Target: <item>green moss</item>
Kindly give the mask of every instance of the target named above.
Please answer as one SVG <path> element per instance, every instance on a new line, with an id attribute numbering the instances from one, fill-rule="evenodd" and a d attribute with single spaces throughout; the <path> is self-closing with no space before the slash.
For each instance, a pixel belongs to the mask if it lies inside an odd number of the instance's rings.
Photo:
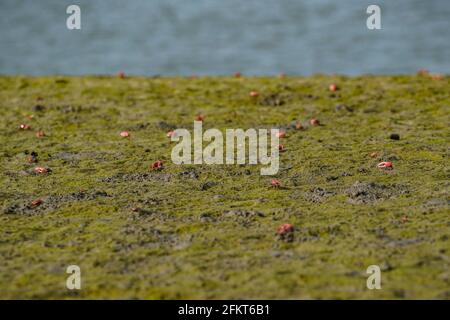
<path id="1" fill-rule="evenodd" d="M 318 75 L 313 77 L 255 78 L 202 77 L 194 79 L 183 78 L 41 77 L 0 77 L 0 162 L 2 169 L 0 176 L 0 289 L 2 298 L 215 298 L 449 298 L 449 169 L 448 153 L 449 133 L 450 77 L 437 81 L 418 76 L 369 76 L 351 77 Z M 257 166 L 178 166 L 170 162 L 171 145 L 166 136 L 169 127 L 191 127 L 197 113 L 206 114 L 205 128 L 287 127 L 299 120 L 307 127 L 303 132 L 290 129 L 283 143 L 288 150 L 281 155 L 281 169 L 277 176 L 285 189 L 268 188 L 271 177 L 261 177 Z M 65 288 L 66 266 L 78 264 L 82 271 L 82 291 L 72 293 Z M 382 290 L 366 290 L 366 268 L 373 263 L 382 266 Z M 280 223 L 293 223 L 296 228 L 294 242 L 286 243 L 276 239 L 275 232 Z M 351 188 L 358 181 L 372 185 L 365 194 L 351 194 Z M 376 168 L 377 162 L 393 160 L 394 170 L 386 172 Z M 149 166 L 158 158 L 166 164 L 161 172 L 150 172 Z M 37 165 L 52 168 L 50 175 L 34 175 L 33 168 Z M 38 164 L 29 164 L 26 158 L 31 151 L 38 152 Z M 315 128 L 306 125 L 310 117 L 317 117 L 323 124 Z M 38 197 L 44 201 L 42 205 L 31 209 L 27 206 Z M 329 83 L 337 83 L 340 89 L 335 93 L 328 92 Z M 130 140 L 118 136 L 123 129 L 131 132 Z M 30 123 L 32 130 L 18 130 L 20 123 Z M 257 100 L 248 96 L 251 89 L 261 92 Z M 47 136 L 39 139 L 35 135 L 36 130 L 44 130 Z M 400 141 L 389 140 L 390 133 L 399 133 Z M 37 104 L 45 106 L 43 112 L 32 109 Z M 143 208 L 141 212 L 132 212 L 131 207 Z M 201 187 L 206 182 L 215 182 L 206 188 Z M 350 108 L 335 108 L 343 104 Z"/>

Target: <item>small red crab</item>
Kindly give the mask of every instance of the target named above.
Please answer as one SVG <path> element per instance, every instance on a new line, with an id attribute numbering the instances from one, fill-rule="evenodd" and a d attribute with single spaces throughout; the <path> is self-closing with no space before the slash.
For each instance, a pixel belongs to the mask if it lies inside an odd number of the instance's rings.
<path id="1" fill-rule="evenodd" d="M 309 122 L 311 126 L 316 126 L 320 124 L 320 122 L 318 119 L 314 118 L 311 118 Z"/>
<path id="2" fill-rule="evenodd" d="M 27 124 L 21 124 L 19 127 L 20 129 L 25 130 L 30 130 L 31 128 L 31 126 Z"/>
<path id="3" fill-rule="evenodd" d="M 35 167 L 34 170 L 35 173 L 41 174 L 45 174 L 50 172 L 50 169 L 43 167 Z"/>
<path id="4" fill-rule="evenodd" d="M 434 73 L 430 75 L 431 79 L 434 80 L 440 80 L 444 79 L 444 76 L 442 74 L 436 73 Z"/>
<path id="5" fill-rule="evenodd" d="M 331 92 L 336 92 L 338 90 L 338 86 L 335 84 L 330 84 L 329 89 Z"/>
<path id="6" fill-rule="evenodd" d="M 259 92 L 257 91 L 250 91 L 249 96 L 254 98 L 259 96 Z"/>
<path id="7" fill-rule="evenodd" d="M 43 131 L 37 131 L 36 133 L 36 137 L 40 138 L 45 137 L 45 132 Z"/>
<path id="8" fill-rule="evenodd" d="M 383 168 L 381 169 L 388 168 L 392 169 L 393 167 L 393 163 L 391 162 L 381 162 L 376 166 L 379 168 Z"/>
<path id="9" fill-rule="evenodd" d="M 126 138 L 130 137 L 130 133 L 127 131 L 122 131 L 120 134 L 120 136 Z"/>
<path id="10" fill-rule="evenodd" d="M 124 71 L 120 71 L 117 73 L 117 77 L 121 79 L 124 79 L 125 78 L 125 74 Z"/>
<path id="11" fill-rule="evenodd" d="M 283 144 L 280 144 L 278 147 L 279 152 L 284 152 L 286 150 Z"/>
<path id="12" fill-rule="evenodd" d="M 37 157 L 33 156 L 29 156 L 27 159 L 28 163 L 36 163 L 37 161 Z"/>
<path id="13" fill-rule="evenodd" d="M 281 225 L 277 228 L 277 232 L 279 235 L 283 235 L 285 234 L 294 232 L 294 226 L 292 224 L 286 223 Z"/>
<path id="14" fill-rule="evenodd" d="M 286 136 L 286 132 L 284 131 L 280 131 L 276 134 L 278 138 L 285 138 Z"/>
<path id="15" fill-rule="evenodd" d="M 236 78 L 240 78 L 242 76 L 240 72 L 236 72 L 235 74 L 234 72 L 234 77 Z"/>
<path id="16" fill-rule="evenodd" d="M 162 170 L 163 166 L 163 162 L 159 160 L 158 160 L 154 162 L 151 167 L 152 170 Z"/>
<path id="17" fill-rule="evenodd" d="M 206 117 L 202 114 L 198 114 L 195 119 L 196 121 L 200 121 L 203 122 L 205 118 Z"/>
<path id="18" fill-rule="evenodd" d="M 299 122 L 297 122 L 295 126 L 296 129 L 299 130 L 303 130 L 304 129 L 303 125 Z"/>
<path id="19" fill-rule="evenodd" d="M 32 207 L 36 207 L 42 204 L 43 201 L 41 199 L 37 199 L 33 201 L 32 200 L 31 205 Z"/>
<path id="20" fill-rule="evenodd" d="M 170 131 L 168 132 L 167 133 L 167 137 L 171 138 L 176 136 L 176 135 L 175 131 Z"/>
<path id="21" fill-rule="evenodd" d="M 270 185 L 271 183 L 271 187 L 275 188 L 279 188 L 281 185 L 280 181 L 276 179 L 272 179 Z"/>

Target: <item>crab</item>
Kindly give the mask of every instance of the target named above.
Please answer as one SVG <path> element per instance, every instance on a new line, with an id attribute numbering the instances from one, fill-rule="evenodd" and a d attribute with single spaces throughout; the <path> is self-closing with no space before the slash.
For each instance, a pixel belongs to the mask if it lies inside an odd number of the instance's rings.
<path id="1" fill-rule="evenodd" d="M 393 163 L 391 162 L 385 161 L 387 162 L 380 162 L 377 166 L 378 168 L 385 169 L 392 169 L 393 167 Z"/>

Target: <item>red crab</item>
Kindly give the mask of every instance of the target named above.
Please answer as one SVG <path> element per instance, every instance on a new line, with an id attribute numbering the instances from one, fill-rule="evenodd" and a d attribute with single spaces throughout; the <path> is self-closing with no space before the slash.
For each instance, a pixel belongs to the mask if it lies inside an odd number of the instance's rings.
<path id="1" fill-rule="evenodd" d="M 117 73 L 117 77 L 121 79 L 124 79 L 125 78 L 125 74 L 124 71 L 120 71 Z"/>
<path id="2" fill-rule="evenodd" d="M 171 131 L 167 132 L 167 137 L 171 138 L 175 136 L 176 136 L 176 135 L 175 131 Z"/>
<path id="3" fill-rule="evenodd" d="M 35 173 L 41 174 L 45 174 L 50 172 L 50 169 L 43 167 L 35 167 L 34 170 Z"/>
<path id="4" fill-rule="evenodd" d="M 318 119 L 314 118 L 311 118 L 309 122 L 311 126 L 316 126 L 320 124 L 320 122 Z"/>
<path id="5" fill-rule="evenodd" d="M 286 132 L 284 131 L 280 131 L 277 133 L 277 137 L 280 138 L 285 138 L 286 136 Z"/>
<path id="6" fill-rule="evenodd" d="M 259 96 L 259 92 L 257 91 L 250 91 L 250 94 L 249 92 L 250 97 L 251 97 L 255 98 Z"/>
<path id="7" fill-rule="evenodd" d="M 130 137 L 130 133 L 127 131 L 122 131 L 120 134 L 120 136 L 126 138 Z"/>
<path id="8" fill-rule="evenodd" d="M 278 147 L 279 152 L 284 152 L 285 150 L 285 148 L 283 144 L 280 144 Z"/>
<path id="9" fill-rule="evenodd" d="M 36 207 L 42 204 L 43 201 L 41 199 L 37 199 L 33 201 L 32 200 L 31 205 L 32 207 Z"/>
<path id="10" fill-rule="evenodd" d="M 292 224 L 286 223 L 281 225 L 277 228 L 277 233 L 280 235 L 285 235 L 285 234 L 294 232 L 294 226 Z"/>
<path id="11" fill-rule="evenodd" d="M 163 166 L 163 162 L 159 160 L 158 160 L 154 162 L 151 167 L 152 170 L 162 170 Z"/>
<path id="12" fill-rule="evenodd" d="M 37 161 L 37 157 L 33 156 L 29 156 L 27 159 L 28 163 L 36 163 Z"/>
<path id="13" fill-rule="evenodd" d="M 36 133 L 36 137 L 41 138 L 45 136 L 45 132 L 43 131 L 39 131 L 37 132 Z"/>
<path id="14" fill-rule="evenodd" d="M 441 80 L 445 77 L 443 75 L 438 73 L 435 73 L 430 75 L 432 80 Z"/>
<path id="15" fill-rule="evenodd" d="M 205 118 L 206 117 L 202 114 L 198 114 L 195 119 L 196 121 L 200 121 L 203 122 Z"/>
<path id="16" fill-rule="evenodd" d="M 280 181 L 276 179 L 272 179 L 270 185 L 271 183 L 271 187 L 275 188 L 279 188 L 281 185 Z"/>
<path id="17" fill-rule="evenodd" d="M 30 130 L 31 128 L 31 126 L 27 124 L 21 124 L 19 127 L 20 129 L 25 130 Z"/>
<path id="18" fill-rule="evenodd" d="M 391 162 L 381 162 L 376 166 L 379 168 L 385 169 L 386 168 L 392 169 L 393 167 L 393 163 Z"/>
<path id="19" fill-rule="evenodd" d="M 330 84 L 329 86 L 329 90 L 332 92 L 336 92 L 338 90 L 338 86 L 335 84 Z"/>
<path id="20" fill-rule="evenodd" d="M 296 129 L 299 130 L 303 130 L 304 129 L 303 125 L 299 122 L 297 122 L 295 126 Z"/>

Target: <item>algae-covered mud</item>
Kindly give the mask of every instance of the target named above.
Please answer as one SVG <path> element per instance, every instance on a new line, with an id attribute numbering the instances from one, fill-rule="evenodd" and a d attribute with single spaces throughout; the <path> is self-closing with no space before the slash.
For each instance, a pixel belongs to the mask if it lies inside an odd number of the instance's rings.
<path id="1" fill-rule="evenodd" d="M 249 78 L 245 77 L 151 78 L 129 77 L 0 77 L 0 298 L 192 298 L 217 299 L 400 298 L 450 298 L 449 137 L 450 77 L 410 76 L 334 76 Z M 280 170 L 275 176 L 260 176 L 260 165 L 176 165 L 171 160 L 172 143 L 167 136 L 168 131 L 178 128 L 192 129 L 193 121 L 202 114 L 204 128 L 280 128 L 287 134 L 279 140 L 285 148 L 280 154 Z M 67 290 L 68 265 L 79 265 L 81 272 L 81 290 Z M 366 284 L 370 264 L 381 267 L 381 289 L 369 290 Z M 277 235 L 277 228 L 284 223 L 294 227 L 288 238 Z M 151 168 L 158 159 L 164 164 L 158 171 Z M 391 163 L 393 168 L 378 168 L 381 162 Z M 273 178 L 280 183 L 274 187 Z"/>

